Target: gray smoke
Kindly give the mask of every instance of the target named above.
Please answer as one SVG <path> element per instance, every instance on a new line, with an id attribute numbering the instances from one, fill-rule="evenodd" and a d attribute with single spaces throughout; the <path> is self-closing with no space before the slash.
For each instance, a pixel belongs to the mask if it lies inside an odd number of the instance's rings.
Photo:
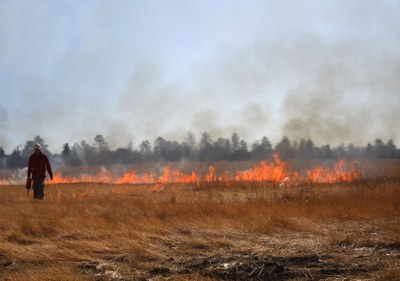
<path id="1" fill-rule="evenodd" d="M 0 106 L 0 128 L 2 128 L 2 130 L 0 132 L 0 143 L 7 145 L 6 136 L 5 132 L 7 129 L 8 113 L 6 109 L 4 107 Z"/>
<path id="2" fill-rule="evenodd" d="M 398 123 L 400 119 L 400 9 L 397 1 L 353 1 L 251 1 L 233 1 L 225 6 L 216 2 L 199 1 L 184 5 L 180 2 L 139 4 L 135 1 L 90 3 L 77 7 L 76 3 L 44 1 L 41 5 L 15 1 L 0 1 L 0 43 L 0 80 L 2 99 L 0 110 L 0 143 L 8 152 L 39 134 L 48 143 L 50 151 L 59 152 L 66 141 L 71 144 L 85 140 L 90 143 L 96 135 L 103 134 L 111 148 L 127 146 L 131 141 L 136 148 L 145 138 L 153 142 L 158 136 L 182 141 L 189 131 L 195 133 L 198 139 L 205 130 L 214 138 L 228 138 L 235 132 L 248 141 L 260 140 L 265 134 L 274 144 L 285 135 L 292 139 L 311 138 L 318 146 L 327 143 L 334 145 L 351 142 L 363 145 L 378 138 L 400 142 Z"/>
<path id="3" fill-rule="evenodd" d="M 311 50 L 312 55 L 297 65 L 313 64 L 314 71 L 310 72 L 296 86 L 289 90 L 282 105 L 282 110 L 285 115 L 285 119 L 282 129 L 283 134 L 296 139 L 309 138 L 320 144 L 326 143 L 335 144 L 350 142 L 358 144 L 364 144 L 378 137 L 386 139 L 392 138 L 398 140 L 400 136 L 395 124 L 396 120 L 400 120 L 400 85 L 397 78 L 399 74 L 400 64 L 399 56 L 392 50 L 384 50 L 368 51 L 371 47 L 356 43 L 337 46 L 329 46 L 318 44 L 317 50 L 310 44 L 311 48 L 303 48 L 296 46 L 292 51 L 297 54 L 301 49 L 301 56 Z"/>

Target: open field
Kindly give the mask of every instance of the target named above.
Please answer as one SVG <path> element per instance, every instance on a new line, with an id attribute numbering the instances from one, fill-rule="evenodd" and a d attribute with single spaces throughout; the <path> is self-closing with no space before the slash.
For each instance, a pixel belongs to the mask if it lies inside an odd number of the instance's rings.
<path id="1" fill-rule="evenodd" d="M 24 186 L 0 186 L 0 280 L 400 280 L 400 177 L 392 173 L 389 178 L 359 183 L 319 185 L 281 186 L 269 183 L 247 184 L 227 187 L 222 184 L 210 184 L 199 187 L 178 184 L 162 185 L 61 184 L 46 186 L 46 200 L 36 201 L 26 197 Z"/>

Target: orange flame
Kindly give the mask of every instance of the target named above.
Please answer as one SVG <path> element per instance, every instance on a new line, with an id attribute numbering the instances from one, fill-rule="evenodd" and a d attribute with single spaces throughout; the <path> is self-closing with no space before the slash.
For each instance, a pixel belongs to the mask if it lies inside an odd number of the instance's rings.
<path id="1" fill-rule="evenodd" d="M 361 170 L 361 166 L 358 161 L 354 161 L 349 165 L 343 160 L 339 160 L 341 161 L 336 162 L 333 169 L 325 169 L 321 167 L 317 167 L 308 171 L 307 170 L 308 182 L 317 183 L 325 183 L 346 182 L 352 182 L 361 180 L 363 178 Z"/>
<path id="2" fill-rule="evenodd" d="M 235 179 L 236 181 L 253 182 L 262 182 L 266 181 L 275 182 L 282 182 L 286 178 L 290 176 L 290 174 L 287 167 L 287 163 L 280 160 L 277 154 L 275 154 L 274 159 L 275 163 L 269 163 L 269 164 L 265 161 L 261 161 L 259 164 L 248 170 L 240 172 L 240 171 L 236 173 Z"/>
<path id="3" fill-rule="evenodd" d="M 173 183 L 195 184 L 221 182 L 229 184 L 235 182 L 262 182 L 285 183 L 321 183 L 325 184 L 332 183 L 353 182 L 362 180 L 364 178 L 363 173 L 364 169 L 359 161 L 354 161 L 350 163 L 343 160 L 337 161 L 332 168 L 316 167 L 308 169 L 302 172 L 296 171 L 292 171 L 288 162 L 281 160 L 276 153 L 271 164 L 264 160 L 247 170 L 230 173 L 226 171 L 218 174 L 214 166 L 210 165 L 206 173 L 201 173 L 193 171 L 189 174 L 173 169 L 168 166 L 163 167 L 161 174 L 151 173 L 144 173 L 139 175 L 136 171 L 132 170 L 127 172 L 120 177 L 115 177 L 109 172 L 103 171 L 95 175 L 83 174 L 78 177 L 65 177 L 59 171 L 55 174 L 53 180 L 48 184 L 80 183 L 84 182 L 89 183 L 128 184 L 155 184 L 155 190 L 159 190 L 159 184 L 163 185 Z M 7 184 L 8 180 L 0 179 L 0 184 Z"/>
<path id="4" fill-rule="evenodd" d="M 5 179 L 0 179 L 0 185 L 5 185 L 9 184 L 9 181 Z"/>

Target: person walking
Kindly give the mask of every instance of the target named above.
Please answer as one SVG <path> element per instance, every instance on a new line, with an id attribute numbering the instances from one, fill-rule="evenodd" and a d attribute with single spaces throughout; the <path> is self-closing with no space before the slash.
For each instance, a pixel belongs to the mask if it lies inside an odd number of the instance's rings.
<path id="1" fill-rule="evenodd" d="M 44 183 L 46 176 L 46 169 L 52 181 L 53 175 L 50 163 L 47 156 L 42 153 L 40 144 L 34 144 L 34 153 L 30 156 L 28 166 L 28 179 L 33 179 L 33 199 L 44 199 Z"/>

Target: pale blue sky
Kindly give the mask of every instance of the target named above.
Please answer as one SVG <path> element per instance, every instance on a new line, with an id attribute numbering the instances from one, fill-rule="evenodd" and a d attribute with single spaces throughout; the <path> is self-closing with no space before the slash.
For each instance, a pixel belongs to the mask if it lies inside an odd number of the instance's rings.
<path id="1" fill-rule="evenodd" d="M 345 0 L 329 1 L 234 1 L 205 0 L 201 1 L 105 1 L 0 0 L 0 144 L 7 152 L 37 135 L 43 136 L 52 151 L 60 151 L 63 143 L 85 140 L 91 142 L 96 134 L 103 134 L 112 147 L 125 146 L 132 140 L 135 147 L 144 139 L 152 141 L 159 136 L 182 141 L 188 131 L 194 132 L 198 137 L 206 130 L 214 137 L 230 137 L 234 131 L 249 142 L 265 136 L 276 142 L 284 135 L 294 139 L 311 138 L 318 144 L 335 144 L 351 142 L 364 145 L 378 137 L 386 139 L 393 138 L 399 145 L 400 94 L 400 1 Z"/>

